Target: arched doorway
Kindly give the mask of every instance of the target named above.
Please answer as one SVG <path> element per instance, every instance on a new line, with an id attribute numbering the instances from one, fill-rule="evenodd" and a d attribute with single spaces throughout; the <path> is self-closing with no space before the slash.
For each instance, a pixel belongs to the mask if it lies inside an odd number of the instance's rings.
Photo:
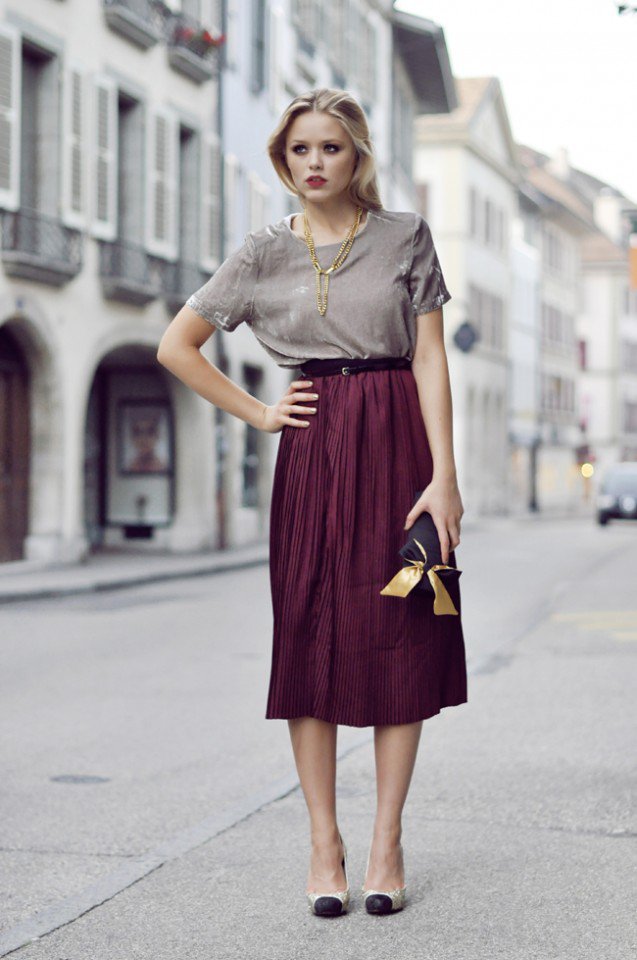
<path id="1" fill-rule="evenodd" d="M 161 530 L 171 526 L 174 512 L 174 433 L 172 404 L 163 372 L 158 369 L 154 348 L 133 344 L 112 349 L 101 361 L 95 372 L 87 404 L 84 441 L 84 512 L 86 535 L 92 550 L 148 541 L 158 541 Z"/>
<path id="2" fill-rule="evenodd" d="M 30 427 L 30 382 L 29 369 L 21 348 L 9 330 L 2 326 L 0 330 L 0 562 L 24 559 L 24 540 L 28 533 L 29 519 Z"/>

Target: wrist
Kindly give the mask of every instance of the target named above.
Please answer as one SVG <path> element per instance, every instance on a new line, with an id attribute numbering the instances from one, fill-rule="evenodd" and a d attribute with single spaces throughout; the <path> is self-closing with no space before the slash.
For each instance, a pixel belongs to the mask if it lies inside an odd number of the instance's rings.
<path id="1" fill-rule="evenodd" d="M 264 425 L 266 412 L 268 408 L 267 405 L 261 402 L 261 408 L 258 417 L 256 427 L 262 430 L 264 429 Z"/>
<path id="2" fill-rule="evenodd" d="M 444 468 L 434 469 L 432 477 L 432 481 L 449 484 L 457 484 L 457 473 L 455 467 L 446 467 Z"/>

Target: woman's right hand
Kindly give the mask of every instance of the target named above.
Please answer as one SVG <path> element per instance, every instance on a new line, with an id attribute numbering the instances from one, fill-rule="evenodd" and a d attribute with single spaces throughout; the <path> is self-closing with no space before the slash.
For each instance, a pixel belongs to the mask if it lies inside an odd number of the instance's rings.
<path id="1" fill-rule="evenodd" d="M 274 405 L 265 407 L 261 424 L 261 429 L 266 432 L 273 433 L 280 432 L 285 425 L 304 428 L 309 427 L 309 421 L 296 418 L 290 415 L 294 412 L 312 415 L 316 414 L 316 407 L 310 407 L 300 404 L 300 400 L 318 401 L 318 394 L 307 392 L 313 385 L 312 381 L 299 380 L 291 382 L 285 395 Z"/>

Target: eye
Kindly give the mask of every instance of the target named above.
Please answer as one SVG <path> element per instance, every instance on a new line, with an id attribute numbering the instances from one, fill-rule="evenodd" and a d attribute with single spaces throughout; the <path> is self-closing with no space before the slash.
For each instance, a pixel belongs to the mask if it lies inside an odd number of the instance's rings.
<path id="1" fill-rule="evenodd" d="M 325 147 L 334 149 L 328 152 L 339 152 L 340 148 L 337 144 L 326 144 Z M 305 145 L 301 144 L 297 144 L 292 148 L 292 152 L 297 153 L 301 149 L 305 149 Z"/>

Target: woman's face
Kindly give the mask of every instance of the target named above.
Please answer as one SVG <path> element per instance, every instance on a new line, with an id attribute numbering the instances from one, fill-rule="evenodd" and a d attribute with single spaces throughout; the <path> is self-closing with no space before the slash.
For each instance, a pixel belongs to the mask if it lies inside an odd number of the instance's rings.
<path id="1" fill-rule="evenodd" d="M 347 190 L 356 165 L 357 153 L 352 138 L 337 120 L 327 113 L 308 110 L 296 117 L 287 130 L 285 157 L 296 188 L 303 200 L 308 199 L 316 204 L 335 200 Z M 306 181 L 313 175 L 318 175 L 325 181 L 315 187 Z"/>

